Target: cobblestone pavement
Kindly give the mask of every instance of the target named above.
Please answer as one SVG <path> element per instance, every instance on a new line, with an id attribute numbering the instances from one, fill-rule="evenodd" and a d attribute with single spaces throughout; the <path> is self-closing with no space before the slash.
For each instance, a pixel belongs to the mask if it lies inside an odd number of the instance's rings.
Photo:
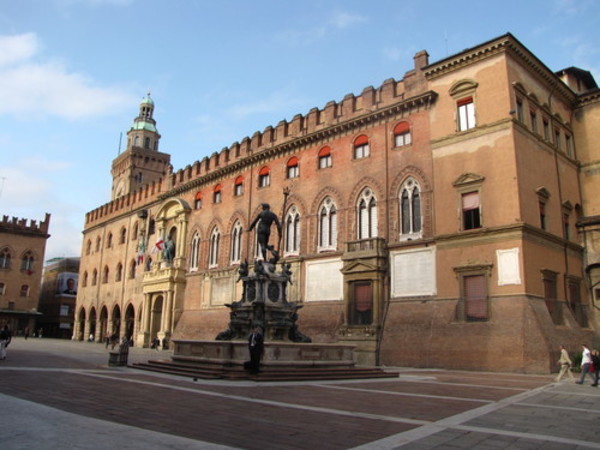
<path id="1" fill-rule="evenodd" d="M 399 368 L 400 376 L 396 378 L 354 381 L 288 382 L 205 381 L 139 371 L 134 369 L 108 367 L 108 351 L 102 344 L 16 337 L 9 347 L 7 359 L 0 362 L 0 404 L 3 412 L 0 433 L 1 449 L 14 449 L 200 449 L 236 448 L 245 449 L 503 449 L 553 449 L 600 448 L 600 389 L 567 381 L 555 384 L 551 375 L 545 376 Z M 170 357 L 170 352 L 131 348 L 129 362 Z"/>

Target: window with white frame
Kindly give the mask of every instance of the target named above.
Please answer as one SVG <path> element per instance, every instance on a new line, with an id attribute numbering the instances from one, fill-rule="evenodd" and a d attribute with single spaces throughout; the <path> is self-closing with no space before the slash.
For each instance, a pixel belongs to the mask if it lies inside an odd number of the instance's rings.
<path id="1" fill-rule="evenodd" d="M 241 196 L 243 193 L 243 178 L 242 176 L 238 176 L 235 181 L 234 184 L 234 196 Z"/>
<path id="2" fill-rule="evenodd" d="M 191 241 L 190 254 L 190 270 L 193 271 L 197 270 L 199 265 L 200 243 L 200 237 L 199 233 L 195 233 Z"/>
<path id="3" fill-rule="evenodd" d="M 297 157 L 292 157 L 287 163 L 287 178 L 290 179 L 297 178 L 299 175 L 299 162 Z"/>
<path id="4" fill-rule="evenodd" d="M 402 186 L 400 192 L 400 239 L 404 240 L 413 239 L 421 237 L 422 229 L 421 206 L 420 187 L 417 181 L 410 177 Z"/>
<path id="5" fill-rule="evenodd" d="M 11 265 L 11 257 L 10 250 L 7 248 L 3 248 L 0 252 L 0 269 L 9 269 Z"/>
<path id="6" fill-rule="evenodd" d="M 23 256 L 21 260 L 21 270 L 24 271 L 33 271 L 34 259 L 33 255 L 31 251 L 27 251 Z"/>
<path id="7" fill-rule="evenodd" d="M 363 190 L 359 199 L 357 207 L 358 239 L 367 239 L 377 237 L 378 220 L 377 215 L 377 201 L 371 189 L 367 188 Z"/>
<path id="8" fill-rule="evenodd" d="M 370 156 L 370 150 L 368 137 L 366 135 L 362 135 L 355 139 L 354 144 L 354 159 L 359 159 L 366 158 Z"/>
<path id="9" fill-rule="evenodd" d="M 319 211 L 319 234 L 318 251 L 337 250 L 337 212 L 336 205 L 330 197 L 324 199 Z"/>
<path id="10" fill-rule="evenodd" d="M 194 209 L 197 210 L 201 209 L 202 205 L 202 196 L 201 192 L 197 192 L 194 199 Z"/>
<path id="11" fill-rule="evenodd" d="M 472 96 L 457 100 L 457 103 L 458 131 L 464 131 L 476 127 L 475 112 L 475 105 Z"/>
<path id="12" fill-rule="evenodd" d="M 221 194 L 222 189 L 221 184 L 219 184 L 215 186 L 213 194 L 213 203 L 221 203 L 222 199 L 222 192 Z"/>
<path id="13" fill-rule="evenodd" d="M 296 207 L 292 206 L 289 210 L 285 220 L 285 253 L 289 255 L 290 254 L 298 254 L 299 250 L 300 234 L 300 215 Z"/>
<path id="14" fill-rule="evenodd" d="M 331 151 L 330 147 L 326 146 L 321 149 L 318 154 L 318 165 L 319 169 L 323 169 L 327 168 L 332 167 L 332 160 Z"/>
<path id="15" fill-rule="evenodd" d="M 264 167 L 260 169 L 259 173 L 258 184 L 259 188 L 266 187 L 270 185 L 270 171 L 269 167 L 265 166 Z"/>
<path id="16" fill-rule="evenodd" d="M 243 227 L 238 220 L 234 225 L 232 230 L 231 243 L 231 255 L 230 259 L 232 264 L 240 263 L 241 259 L 242 237 Z"/>
<path id="17" fill-rule="evenodd" d="M 212 268 L 217 267 L 218 263 L 218 259 L 220 240 L 220 234 L 219 229 L 215 227 L 211 234 L 210 240 L 209 263 L 209 267 Z"/>
<path id="18" fill-rule="evenodd" d="M 399 122 L 394 128 L 394 139 L 395 147 L 399 147 L 409 145 L 412 143 L 411 133 L 410 130 L 410 126 L 408 122 Z"/>

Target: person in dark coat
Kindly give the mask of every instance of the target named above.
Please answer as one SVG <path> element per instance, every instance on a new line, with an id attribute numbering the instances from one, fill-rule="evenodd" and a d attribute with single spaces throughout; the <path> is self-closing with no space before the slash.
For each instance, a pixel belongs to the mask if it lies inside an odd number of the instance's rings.
<path id="1" fill-rule="evenodd" d="M 248 344 L 250 356 L 250 361 L 246 365 L 246 367 L 251 373 L 256 374 L 260 371 L 260 362 L 264 348 L 264 338 L 260 327 L 255 326 L 250 334 L 248 338 Z"/>

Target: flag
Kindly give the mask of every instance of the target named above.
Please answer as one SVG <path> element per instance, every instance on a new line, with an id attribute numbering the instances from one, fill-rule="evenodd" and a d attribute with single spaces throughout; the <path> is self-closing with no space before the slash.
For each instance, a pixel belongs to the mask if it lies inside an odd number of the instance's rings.
<path id="1" fill-rule="evenodd" d="M 156 242 L 152 250 L 152 253 L 156 253 L 163 250 L 164 245 L 164 241 L 163 237 L 159 237 Z"/>

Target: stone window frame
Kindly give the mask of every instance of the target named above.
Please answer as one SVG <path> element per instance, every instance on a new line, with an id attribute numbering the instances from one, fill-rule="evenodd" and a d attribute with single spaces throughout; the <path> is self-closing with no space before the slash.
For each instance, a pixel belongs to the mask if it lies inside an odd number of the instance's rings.
<path id="1" fill-rule="evenodd" d="M 490 287 L 493 263 L 482 263 L 455 267 L 453 269 L 457 277 L 458 281 L 459 296 L 456 308 L 456 313 L 455 317 L 457 322 L 472 323 L 480 323 L 485 322 L 489 323 L 493 319 L 490 298 Z M 469 318 L 467 311 L 465 287 L 465 281 L 467 277 L 472 277 L 475 276 L 484 276 L 485 301 L 486 313 L 485 318 Z"/>

